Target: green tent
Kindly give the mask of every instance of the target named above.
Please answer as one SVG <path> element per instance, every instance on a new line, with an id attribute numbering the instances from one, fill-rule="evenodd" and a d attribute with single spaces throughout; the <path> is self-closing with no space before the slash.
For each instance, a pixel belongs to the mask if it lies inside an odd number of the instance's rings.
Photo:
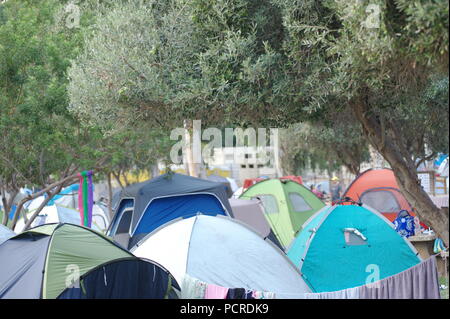
<path id="1" fill-rule="evenodd" d="M 88 228 L 71 224 L 46 224 L 26 231 L 8 240 L 0 246 L 0 298 L 37 298 L 52 299 L 60 297 L 64 291 L 65 298 L 85 298 L 89 295 L 93 298 L 122 298 L 139 297 L 138 292 L 146 292 L 150 295 L 154 294 L 155 286 L 162 291 L 160 299 L 171 289 L 171 277 L 167 271 L 150 261 L 143 261 L 119 246 L 103 235 Z M 152 278 L 156 276 L 160 282 L 156 283 Z M 147 284 L 142 278 L 149 278 Z M 78 290 L 73 290 L 74 286 L 78 286 Z"/>
<path id="2" fill-rule="evenodd" d="M 289 180 L 271 179 L 259 182 L 247 189 L 239 198 L 250 199 L 257 198 L 261 200 L 265 210 L 265 215 L 276 235 L 278 239 L 285 248 L 290 244 L 306 220 L 320 209 L 326 205 L 313 193 L 308 189 L 299 183 Z"/>

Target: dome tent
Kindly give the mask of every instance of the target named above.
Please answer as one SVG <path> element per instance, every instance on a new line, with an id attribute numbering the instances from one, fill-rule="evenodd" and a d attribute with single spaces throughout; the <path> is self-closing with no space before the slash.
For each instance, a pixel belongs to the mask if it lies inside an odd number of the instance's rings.
<path id="1" fill-rule="evenodd" d="M 369 267 L 375 267 L 380 279 L 396 274 L 421 262 L 417 252 L 407 239 L 400 236 L 395 230 L 393 224 L 379 213 L 366 206 L 352 205 L 337 205 L 323 208 L 308 220 L 289 248 L 287 255 L 299 269 L 311 289 L 315 292 L 330 292 L 365 285 L 370 272 Z"/>
<path id="2" fill-rule="evenodd" d="M 207 176 L 206 179 L 207 180 L 214 182 L 220 183 L 224 184 L 228 198 L 232 197 L 233 193 L 230 181 L 226 178 L 222 176 L 213 174 Z"/>
<path id="3" fill-rule="evenodd" d="M 232 215 L 224 184 L 175 173 L 168 173 L 147 181 L 129 186 L 121 191 L 120 198 L 117 205 L 114 209 L 115 213 L 107 234 L 127 249 L 133 247 L 140 239 L 160 226 L 176 218 L 193 216 L 199 212 L 210 215 Z"/>
<path id="4" fill-rule="evenodd" d="M 100 234 L 88 228 L 70 224 L 47 224 L 26 231 L 8 240 L 0 246 L 0 298 L 42 299 L 54 299 L 61 295 L 68 297 L 68 288 L 72 298 L 80 298 L 87 293 L 97 291 L 102 297 L 111 296 L 117 298 L 138 298 L 137 291 L 146 296 L 152 296 L 163 298 L 168 290 L 172 290 L 170 274 L 149 260 L 144 267 L 141 260 Z M 142 279 L 149 278 L 150 273 L 158 280 L 146 281 Z M 100 276 L 104 280 L 98 281 L 90 279 Z M 80 277 L 79 285 L 75 285 Z M 115 284 L 107 285 L 108 281 Z M 175 289 L 177 284 L 173 280 Z M 91 298 L 97 296 L 90 294 Z"/>
<path id="5" fill-rule="evenodd" d="M 12 237 L 15 236 L 15 233 L 7 227 L 1 224 L 0 225 L 0 245 L 7 240 Z"/>
<path id="6" fill-rule="evenodd" d="M 323 202 L 313 193 L 308 189 L 302 185 L 291 180 L 272 179 L 258 182 L 245 191 L 240 197 L 242 199 L 248 199 L 257 198 L 261 200 L 265 209 L 265 215 L 276 235 L 278 239 L 284 247 L 287 247 L 301 228 L 302 225 L 307 219 L 324 206 Z"/>
<path id="7" fill-rule="evenodd" d="M 133 248 L 133 252 L 136 256 L 149 258 L 164 265 L 174 276 L 178 283 L 182 283 L 186 274 L 204 282 L 230 288 L 242 288 L 261 291 L 274 292 L 278 298 L 302 298 L 303 294 L 310 291 L 295 267 L 286 257 L 284 253 L 269 241 L 265 241 L 259 234 L 237 220 L 222 216 L 197 215 L 186 219 L 175 220 L 149 234 Z"/>
<path id="8" fill-rule="evenodd" d="M 394 174 L 392 170 L 387 168 L 382 169 L 369 169 L 357 176 L 349 186 L 343 195 L 343 198 L 347 197 L 356 202 L 360 202 L 373 208 L 381 213 L 392 222 L 396 218 L 398 213 L 402 210 L 407 210 L 413 217 L 412 208 L 406 199 L 401 193 Z"/>
<path id="9" fill-rule="evenodd" d="M 265 239 L 269 239 L 277 246 L 281 249 L 283 249 L 281 245 L 270 226 L 264 215 L 264 209 L 260 201 L 256 199 L 247 200 L 241 199 L 230 199 L 229 201 L 233 211 L 234 218 L 244 223 L 249 226 L 255 230 Z"/>

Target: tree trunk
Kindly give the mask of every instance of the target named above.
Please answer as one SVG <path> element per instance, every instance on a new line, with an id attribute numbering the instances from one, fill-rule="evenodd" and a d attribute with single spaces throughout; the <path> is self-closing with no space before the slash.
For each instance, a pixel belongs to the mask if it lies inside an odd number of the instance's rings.
<path id="1" fill-rule="evenodd" d="M 385 128 L 387 123 L 381 124 L 381 120 L 374 114 L 370 112 L 370 108 L 367 99 L 361 99 L 352 105 L 352 109 L 363 128 L 364 133 L 370 143 L 384 158 L 390 165 L 396 177 L 399 186 L 402 193 L 413 208 L 419 219 L 434 230 L 438 237 L 442 239 L 447 247 L 449 246 L 449 234 L 448 209 L 440 209 L 434 204 L 429 196 L 421 186 L 412 157 L 408 152 L 402 142 L 401 133 L 396 130 L 395 125 L 389 125 L 394 132 L 393 136 L 388 135 Z"/>
<path id="2" fill-rule="evenodd" d="M 28 196 L 21 200 L 17 206 L 11 226 L 12 229 L 14 229 L 19 217 L 22 210 L 23 206 L 26 202 L 36 198 L 52 190 L 53 188 L 61 186 L 62 187 L 70 185 L 73 181 L 78 179 L 79 178 L 78 174 L 73 174 L 47 186 L 40 191 L 32 194 Z"/>
<path id="3" fill-rule="evenodd" d="M 52 198 L 62 190 L 63 186 L 63 184 L 62 184 L 58 186 L 55 191 L 51 192 L 52 191 L 47 192 L 48 196 L 40 205 L 30 218 L 28 221 L 26 221 L 24 228 L 22 231 L 28 230 L 32 223 L 42 210 Z"/>
<path id="4" fill-rule="evenodd" d="M 151 165 L 151 177 L 154 178 L 158 176 L 159 176 L 159 168 L 157 163 L 153 165 Z"/>
<path id="5" fill-rule="evenodd" d="M 192 128 L 192 124 L 190 121 L 186 120 L 184 122 L 184 128 L 186 129 L 185 140 L 186 146 L 185 151 L 186 149 L 186 158 L 188 169 L 189 170 L 188 175 L 195 177 L 198 177 L 198 171 L 196 166 L 194 162 L 193 149 L 192 141 L 190 131 Z"/>
<path id="6" fill-rule="evenodd" d="M 108 194 L 108 212 L 110 219 L 111 221 L 113 217 L 112 204 L 112 199 L 113 195 L 112 188 L 111 173 L 108 173 L 107 176 Z"/>
<path id="7" fill-rule="evenodd" d="M 5 225 L 6 226 L 8 222 L 8 217 L 11 211 L 13 204 L 15 198 L 19 192 L 19 190 L 14 189 L 10 195 L 9 193 L 9 198 L 6 198 L 6 191 L 3 190 L 2 193 L 2 199 L 4 211 L 3 220 L 1 221 L 3 225 Z"/>
<path id="8" fill-rule="evenodd" d="M 114 177 L 116 181 L 119 185 L 121 188 L 122 189 L 124 189 L 124 187 L 121 181 L 120 180 L 120 176 L 117 174 L 113 172 L 112 173 L 112 174 Z"/>

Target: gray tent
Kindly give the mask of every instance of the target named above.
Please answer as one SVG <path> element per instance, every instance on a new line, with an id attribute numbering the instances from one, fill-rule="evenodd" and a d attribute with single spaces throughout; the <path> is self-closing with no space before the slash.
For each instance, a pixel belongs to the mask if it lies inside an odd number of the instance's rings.
<path id="1" fill-rule="evenodd" d="M 304 293 L 311 292 L 301 275 L 283 252 L 269 241 L 263 239 L 258 233 L 239 221 L 225 216 L 212 216 L 198 215 L 193 217 L 174 220 L 151 233 L 132 249 L 133 254 L 139 257 L 150 259 L 164 266 L 174 277 L 181 286 L 182 292 L 187 298 L 192 298 L 188 290 L 186 281 L 189 277 L 198 279 L 204 282 L 230 288 L 241 288 L 275 293 L 277 298 L 304 298 Z"/>
<path id="2" fill-rule="evenodd" d="M 229 201 L 233 211 L 234 218 L 246 224 L 252 228 L 260 234 L 264 238 L 269 239 L 281 249 L 283 249 L 280 243 L 276 237 L 264 215 L 264 209 L 260 200 L 256 199 L 230 199 Z"/>
<path id="3" fill-rule="evenodd" d="M 3 225 L 0 224 L 0 245 L 7 240 L 12 237 L 15 236 L 15 233 L 7 227 Z"/>

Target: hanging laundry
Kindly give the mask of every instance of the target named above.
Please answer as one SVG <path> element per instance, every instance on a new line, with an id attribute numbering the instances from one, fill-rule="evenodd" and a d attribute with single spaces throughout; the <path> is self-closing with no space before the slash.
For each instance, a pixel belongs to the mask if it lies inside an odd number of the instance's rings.
<path id="1" fill-rule="evenodd" d="M 446 249 L 444 244 L 441 238 L 436 238 L 434 242 L 433 251 L 436 254 L 441 252 L 445 250 Z"/>
<path id="2" fill-rule="evenodd" d="M 355 287 L 357 288 L 351 288 L 332 292 L 312 293 L 305 293 L 304 295 L 305 299 L 359 299 L 360 295 L 360 287 Z"/>
<path id="3" fill-rule="evenodd" d="M 396 218 L 393 223 L 394 223 L 395 229 L 402 237 L 406 237 L 407 238 L 411 236 L 414 236 L 415 232 L 415 226 L 414 217 L 409 214 L 407 210 L 401 210 L 398 214 Z"/>
<path id="4" fill-rule="evenodd" d="M 256 299 L 275 299 L 275 293 L 271 292 L 267 292 L 255 291 L 253 293 L 253 298 Z"/>
<path id="5" fill-rule="evenodd" d="M 438 276 L 436 264 L 436 256 L 431 256 L 431 257 L 417 265 L 410 268 L 398 274 L 388 277 L 373 284 L 367 285 L 360 287 L 360 298 L 363 299 L 440 299 Z"/>
<path id="6" fill-rule="evenodd" d="M 226 299 L 229 288 L 227 288 L 212 284 L 207 284 L 206 289 L 205 295 L 205 299 Z"/>
<path id="7" fill-rule="evenodd" d="M 254 291 L 250 290 L 246 290 L 245 293 L 244 299 L 256 299 L 253 297 Z"/>
<path id="8" fill-rule="evenodd" d="M 229 288 L 226 299 L 244 299 L 246 291 L 244 288 Z"/>
<path id="9" fill-rule="evenodd" d="M 78 202 L 80 215 L 81 225 L 88 227 L 92 227 L 92 221 L 93 199 L 93 190 L 92 175 L 93 175 L 92 171 L 82 171 L 84 172 L 78 173 L 79 181 Z"/>
<path id="10" fill-rule="evenodd" d="M 182 285 L 181 294 L 181 298 L 184 299 L 205 299 L 205 296 L 207 284 L 197 279 L 192 277 L 187 274 L 185 274 Z"/>

